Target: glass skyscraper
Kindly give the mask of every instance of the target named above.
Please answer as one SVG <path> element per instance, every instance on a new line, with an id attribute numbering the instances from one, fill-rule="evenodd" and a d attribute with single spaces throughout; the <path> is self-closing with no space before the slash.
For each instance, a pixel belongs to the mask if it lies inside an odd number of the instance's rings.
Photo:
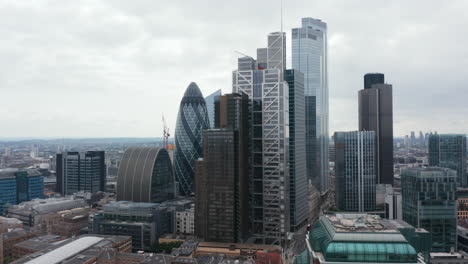
<path id="1" fill-rule="evenodd" d="M 215 101 L 220 95 L 221 97 L 221 89 L 220 89 L 207 96 L 205 99 L 210 124 L 210 128 L 215 128 Z"/>
<path id="2" fill-rule="evenodd" d="M 466 171 L 467 149 L 467 144 L 466 135 L 448 134 L 434 134 L 429 136 L 429 165 L 453 169 L 457 172 L 457 180 L 460 187 L 468 187 L 468 176 Z"/>
<path id="3" fill-rule="evenodd" d="M 218 242 L 235 243 L 241 241 L 240 230 L 239 204 L 239 190 L 238 186 L 239 182 L 239 144 L 237 131 L 230 129 L 212 129 L 204 131 L 204 158 L 197 160 L 195 202 L 196 213 L 195 220 L 197 236 L 203 238 L 207 241 Z"/>
<path id="4" fill-rule="evenodd" d="M 285 240 L 290 229 L 289 178 L 289 113 L 288 96 L 289 92 L 288 85 L 284 80 L 285 60 L 285 32 L 276 32 L 268 35 L 268 48 L 257 49 L 257 60 L 251 57 L 242 57 L 238 59 L 238 69 L 233 72 L 233 93 L 245 93 L 249 98 L 249 106 L 252 116 L 250 123 L 251 132 L 251 164 L 250 179 L 251 229 L 257 243 L 278 244 Z"/>
<path id="5" fill-rule="evenodd" d="M 329 120 L 328 91 L 327 54 L 327 24 L 317 19 L 309 18 L 302 18 L 302 27 L 292 29 L 292 68 L 304 73 L 306 128 L 306 152 L 308 177 L 318 190 L 323 192 L 328 190 L 329 186 L 329 162 L 328 158 L 329 146 L 329 137 L 328 124 Z"/>
<path id="6" fill-rule="evenodd" d="M 384 83 L 384 74 L 378 73 L 369 73 L 364 76 L 364 84 L 365 88 L 359 91 L 359 131 L 375 131 L 376 135 L 376 161 L 377 183 L 382 184 L 393 184 L 393 108 L 392 85 Z"/>
<path id="7" fill-rule="evenodd" d="M 452 248 L 456 251 L 457 225 L 456 187 L 457 181 L 456 171 L 446 168 L 431 167 L 427 168 L 410 168 L 403 170 L 401 177 L 402 194 L 403 202 L 403 220 L 417 228 L 424 228 L 432 234 L 432 248 L 431 252 L 450 252 Z"/>
<path id="8" fill-rule="evenodd" d="M 248 183 L 249 151 L 248 98 L 245 94 L 229 94 L 221 96 L 217 99 L 216 116 L 216 129 L 204 130 L 204 158 L 197 161 L 195 201 L 195 227 L 196 235 L 208 241 L 229 242 L 243 242 L 248 233 L 249 223 L 248 196 L 249 192 Z"/>
<path id="9" fill-rule="evenodd" d="M 375 131 L 354 131 L 352 132 L 336 132 L 334 136 L 335 148 L 335 189 L 336 203 L 338 208 L 345 211 L 365 212 L 376 210 L 376 178 L 375 159 L 376 155 L 375 150 Z"/>
<path id="10" fill-rule="evenodd" d="M 208 113 L 205 100 L 199 88 L 196 83 L 192 82 L 187 88 L 180 104 L 176 126 L 175 135 L 175 144 L 174 157 L 175 175 L 179 185 L 179 190 L 181 195 L 190 195 L 194 190 L 195 161 L 202 156 L 203 139 L 202 134 L 204 130 L 210 128 Z"/>
<path id="11" fill-rule="evenodd" d="M 290 200 L 290 214 L 291 232 L 295 232 L 303 227 L 307 224 L 308 214 L 309 211 L 307 197 L 308 198 L 306 157 L 305 116 L 304 79 L 304 74 L 294 69 L 285 71 L 285 79 L 288 83 L 289 89 L 289 145 L 290 149 L 289 154 L 290 182 L 289 194 Z"/>

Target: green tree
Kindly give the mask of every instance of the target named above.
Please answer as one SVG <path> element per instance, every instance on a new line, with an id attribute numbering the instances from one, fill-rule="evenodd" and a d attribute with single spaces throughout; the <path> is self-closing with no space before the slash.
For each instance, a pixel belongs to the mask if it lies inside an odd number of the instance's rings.
<path id="1" fill-rule="evenodd" d="M 151 248 L 151 252 L 154 253 L 161 253 L 168 254 L 175 248 L 179 248 L 183 242 L 181 241 L 174 241 L 176 242 L 160 243 L 155 243 Z"/>

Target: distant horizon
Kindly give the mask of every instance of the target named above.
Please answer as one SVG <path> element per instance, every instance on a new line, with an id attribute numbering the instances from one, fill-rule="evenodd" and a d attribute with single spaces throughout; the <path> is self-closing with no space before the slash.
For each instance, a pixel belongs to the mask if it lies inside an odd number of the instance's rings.
<path id="1" fill-rule="evenodd" d="M 38 140 L 36 141 L 67 140 L 162 140 L 164 137 L 0 137 L 0 143 L 12 142 L 25 141 L 31 141 Z M 440 134 L 459 134 L 464 135 L 468 138 L 468 134 L 464 133 L 437 133 Z M 402 136 L 394 136 L 394 139 L 404 139 L 406 135 Z M 168 141 L 173 141 L 175 137 L 171 137 Z M 334 132 L 332 132 L 330 138 L 332 138 Z M 419 134 L 417 134 L 415 138 L 419 138 Z M 343 132 L 341 131 L 335 131 L 338 132 Z"/>
<path id="2" fill-rule="evenodd" d="M 161 140 L 164 138 L 160 137 L 0 137 L 0 143 L 9 142 L 30 141 L 50 141 L 71 140 Z M 169 141 L 171 141 L 171 138 L 169 138 Z"/>
<path id="3" fill-rule="evenodd" d="M 318 1 L 290 0 L 284 3 L 281 23 L 279 2 L 238 0 L 234 1 L 172 1 L 160 6 L 157 2 L 137 1 L 35 1 L 33 5 L 24 1 L 7 1 L 1 4 L 0 13 L 5 26 L 1 27 L 0 93 L 3 100 L 0 109 L 0 135 L 6 138 L 65 138 L 48 135 L 72 135 L 65 137 L 71 138 L 140 137 L 145 138 L 163 134 L 162 114 L 173 135 L 180 102 L 187 86 L 195 81 L 205 97 L 220 88 L 224 94 L 232 92 L 232 72 L 237 66 L 238 52 L 256 57 L 256 48 L 265 46 L 268 34 L 282 29 L 286 34 L 286 67 L 292 69 L 291 30 L 300 26 L 302 17 L 318 18 L 327 24 L 328 47 L 329 131 L 355 131 L 358 127 L 358 91 L 363 89 L 363 77 L 366 73 L 377 72 L 385 74 L 385 82 L 393 85 L 393 113 L 394 135 L 403 136 L 412 131 L 437 131 L 441 133 L 468 133 L 468 105 L 465 98 L 468 93 L 468 62 L 467 49 L 468 37 L 459 30 L 468 27 L 468 0 L 440 1 L 435 0 L 353 1 L 336 0 Z"/>

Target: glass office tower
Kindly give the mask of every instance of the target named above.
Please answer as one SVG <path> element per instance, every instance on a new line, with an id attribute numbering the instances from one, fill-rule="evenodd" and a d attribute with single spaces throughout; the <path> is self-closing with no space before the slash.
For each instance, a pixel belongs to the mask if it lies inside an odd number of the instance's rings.
<path id="1" fill-rule="evenodd" d="M 230 243 L 243 242 L 248 234 L 249 224 L 248 196 L 249 192 L 248 183 L 249 161 L 249 132 L 248 97 L 244 94 L 228 94 L 219 97 L 216 102 L 216 119 L 217 129 L 204 130 L 204 152 L 203 159 L 197 160 L 195 203 L 195 231 L 197 236 L 208 241 L 226 242 Z"/>
<path id="2" fill-rule="evenodd" d="M 327 58 L 327 24 L 317 19 L 309 18 L 302 18 L 302 27 L 292 29 L 292 68 L 304 73 L 305 100 L 306 116 L 306 152 L 308 177 L 318 190 L 323 192 L 328 190 L 329 186 L 329 160 L 328 162 L 329 141 L 328 122 L 329 122 L 328 89 Z"/>
<path id="3" fill-rule="evenodd" d="M 208 114 L 205 100 L 199 88 L 196 83 L 192 82 L 186 90 L 180 104 L 176 126 L 175 135 L 175 140 L 174 161 L 176 181 L 178 180 L 180 195 L 191 195 L 194 191 L 195 161 L 203 155 L 202 152 L 203 143 L 202 132 L 210 127 Z"/>
<path id="4" fill-rule="evenodd" d="M 466 171 L 467 149 L 467 144 L 466 135 L 458 134 L 460 135 L 452 134 L 435 134 L 429 136 L 429 166 L 436 166 L 453 169 L 457 172 L 458 184 L 462 187 L 468 187 L 468 176 Z"/>
<path id="5" fill-rule="evenodd" d="M 205 99 L 208 115 L 210 124 L 210 128 L 215 128 L 215 100 L 221 96 L 221 89 L 220 89 L 207 96 Z"/>
<path id="6" fill-rule="evenodd" d="M 433 243 L 431 252 L 450 252 L 452 248 L 456 250 L 457 213 L 456 198 L 456 188 L 457 180 L 456 171 L 446 168 L 430 167 L 428 168 L 410 168 L 403 170 L 401 178 L 403 205 L 403 220 L 417 228 L 424 228 L 432 234 L 432 239 Z"/>
<path id="7" fill-rule="evenodd" d="M 239 180 L 239 138 L 236 130 L 230 129 L 210 129 L 204 131 L 204 158 L 197 160 L 195 204 L 196 211 L 195 222 L 195 227 L 196 235 L 202 238 L 206 241 L 232 243 L 241 242 L 240 231 L 239 201 L 240 195 L 238 186 Z"/>
<path id="8" fill-rule="evenodd" d="M 276 32 L 268 35 L 268 47 L 257 50 L 257 60 L 251 57 L 242 57 L 238 59 L 238 69 L 233 72 L 233 93 L 245 93 L 249 98 L 249 106 L 252 116 L 250 125 L 251 131 L 251 160 L 252 168 L 249 173 L 250 183 L 250 198 L 251 210 L 250 215 L 252 231 L 257 243 L 278 244 L 285 240 L 290 229 L 289 192 L 289 131 L 288 84 L 284 81 L 285 59 L 285 32 Z"/>
<path id="9" fill-rule="evenodd" d="M 354 131 L 352 132 L 336 132 L 334 136 L 335 148 L 335 189 L 336 203 L 338 208 L 345 211 L 350 211 L 361 212 L 372 211 L 376 209 L 376 178 L 375 159 L 376 155 L 375 150 L 375 131 Z"/>
<path id="10" fill-rule="evenodd" d="M 4 207 L 7 205 L 13 205 L 17 204 L 17 185 L 16 178 L 14 172 L 10 171 L 0 171 L 0 216 L 2 216 L 4 212 Z"/>
<path id="11" fill-rule="evenodd" d="M 384 84 L 384 75 L 380 73 L 372 73 L 364 75 L 364 81 L 365 89 L 359 90 L 359 131 L 375 131 L 376 135 L 376 159 L 377 183 L 382 184 L 393 184 L 393 108 L 392 85 L 388 84 Z"/>
<path id="12" fill-rule="evenodd" d="M 100 191 L 105 191 L 106 174 L 105 157 L 105 151 L 88 151 L 84 153 L 74 152 L 68 152 L 57 154 L 56 163 L 57 173 L 57 191 L 64 195 L 69 195 L 81 191 L 93 193 Z"/>
<path id="13" fill-rule="evenodd" d="M 285 79 L 288 83 L 289 89 L 289 145 L 290 149 L 289 154 L 290 182 L 289 194 L 290 200 L 291 233 L 299 230 L 307 224 L 308 214 L 309 211 L 307 197 L 307 185 L 306 148 L 305 144 L 306 140 L 305 133 L 305 109 L 304 86 L 304 74 L 294 69 L 285 70 Z"/>
<path id="14" fill-rule="evenodd" d="M 17 202 L 19 203 L 31 200 L 38 198 L 44 198 L 44 178 L 39 171 L 29 170 L 31 171 L 20 171 L 16 173 L 15 172 L 17 184 Z"/>

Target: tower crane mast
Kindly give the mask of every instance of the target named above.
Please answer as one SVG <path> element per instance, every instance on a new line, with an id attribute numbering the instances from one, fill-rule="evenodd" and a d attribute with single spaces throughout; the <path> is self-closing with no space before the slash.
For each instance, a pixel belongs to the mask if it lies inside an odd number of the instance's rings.
<path id="1" fill-rule="evenodd" d="M 168 150 L 169 148 L 169 144 L 168 140 L 170 136 L 169 129 L 166 122 L 164 115 L 162 115 L 163 129 L 163 145 L 164 149 Z"/>

